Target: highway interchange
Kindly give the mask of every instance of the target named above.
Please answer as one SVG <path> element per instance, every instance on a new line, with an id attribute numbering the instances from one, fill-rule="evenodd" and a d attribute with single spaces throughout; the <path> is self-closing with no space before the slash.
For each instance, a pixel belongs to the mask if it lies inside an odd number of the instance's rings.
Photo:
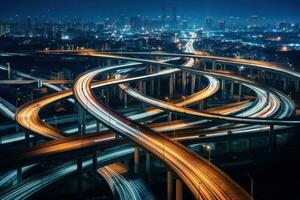
<path id="1" fill-rule="evenodd" d="M 197 59 L 212 60 L 219 63 L 236 64 L 254 68 L 268 70 L 298 79 L 300 75 L 287 69 L 265 62 L 215 57 L 203 54 L 194 50 L 193 45 L 196 35 L 191 32 L 191 39 L 187 42 L 185 54 L 121 52 L 117 53 L 105 54 L 92 51 L 65 52 L 61 51 L 46 51 L 45 54 L 61 54 L 90 57 L 112 60 L 118 60 L 120 64 L 114 64 L 103 67 L 94 68 L 80 75 L 74 82 L 73 88 L 65 90 L 55 87 L 57 92 L 21 106 L 16 113 L 16 120 L 19 125 L 32 134 L 55 140 L 46 145 L 28 150 L 20 157 L 33 159 L 37 156 L 43 156 L 51 154 L 55 154 L 104 143 L 112 142 L 108 145 L 116 145 L 115 140 L 120 140 L 125 143 L 133 143 L 164 162 L 185 184 L 193 194 L 195 198 L 210 199 L 250 199 L 249 194 L 215 166 L 176 141 L 199 139 L 199 134 L 175 137 L 167 137 L 162 133 L 167 131 L 186 129 L 202 124 L 217 121 L 217 125 L 209 127 L 202 132 L 210 132 L 204 137 L 215 137 L 228 134 L 230 130 L 221 127 L 230 127 L 231 134 L 242 134 L 246 132 L 269 131 L 298 125 L 300 121 L 287 119 L 295 114 L 295 106 L 293 102 L 288 96 L 273 88 L 267 88 L 261 84 L 236 75 L 198 69 L 194 67 Z M 39 118 L 39 112 L 46 106 L 61 99 L 70 98 L 72 95 L 84 110 L 106 127 L 102 133 L 77 137 L 66 138 L 64 132 L 48 124 Z M 204 77 L 208 83 L 204 88 L 176 102 L 166 101 L 153 98 L 131 87 L 129 83 L 169 77 L 182 72 Z M 128 95 L 152 107 L 130 116 L 120 115 L 111 109 L 97 98 L 93 91 L 94 88 L 100 89 L 116 85 Z M 189 107 L 196 104 L 216 94 L 221 87 L 221 80 L 236 82 L 253 91 L 256 97 L 254 101 L 248 100 L 217 107 L 205 111 Z M 174 120 L 174 125 L 170 126 L 169 122 L 146 125 L 137 122 L 147 118 L 161 115 L 167 112 L 172 114 L 176 113 L 188 117 L 184 120 Z M 164 67 L 159 71 L 139 76 L 131 76 L 138 69 L 145 68 L 149 65 Z M 145 55 L 167 57 L 163 60 L 156 60 L 126 57 L 123 55 Z M 107 80 L 95 81 L 95 78 L 108 72 L 114 72 L 114 76 Z M 107 173 L 111 165 L 120 170 L 120 165 L 113 164 L 101 169 L 103 177 L 106 169 L 106 176 L 114 176 Z M 176 65 L 169 63 L 184 58 L 188 60 L 182 65 Z M 117 175 L 114 181 L 121 181 L 120 188 L 126 180 Z M 76 164 L 72 164 L 67 174 L 76 171 Z M 25 186 L 20 185 L 10 191 L 24 190 Z M 133 152 L 132 147 L 124 145 L 124 149 Z M 123 185 L 129 190 L 136 186 L 125 184 Z M 59 174 L 50 176 L 59 178 Z M 3 195 L 12 195 L 6 191 Z M 28 78 L 35 78 L 22 74 Z M 118 134 L 124 136 L 119 139 Z M 65 166 L 58 169 L 67 169 Z M 12 196 L 6 196 L 9 200 Z M 33 191 L 35 186 L 31 185 Z M 69 100 L 74 103 L 74 99 Z M 28 195 L 32 194 L 28 190 Z"/>

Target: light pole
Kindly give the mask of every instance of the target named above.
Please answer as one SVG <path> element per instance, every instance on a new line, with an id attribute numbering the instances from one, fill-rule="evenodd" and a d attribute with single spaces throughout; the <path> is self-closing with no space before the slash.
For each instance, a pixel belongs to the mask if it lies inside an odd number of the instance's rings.
<path id="1" fill-rule="evenodd" d="M 250 200 L 253 200 L 255 198 L 253 197 L 254 191 L 254 181 L 250 174 L 250 172 L 248 175 L 250 179 L 251 187 L 250 191 L 251 189 L 250 196 Z"/>
<path id="2" fill-rule="evenodd" d="M 211 149 L 210 145 L 203 145 L 203 147 L 208 151 L 209 165 L 211 162 Z"/>
<path id="3" fill-rule="evenodd" d="M 168 121 L 171 121 L 172 119 L 172 112 L 169 112 L 168 115 Z M 166 96 L 165 98 L 166 102 L 170 103 L 170 98 Z"/>

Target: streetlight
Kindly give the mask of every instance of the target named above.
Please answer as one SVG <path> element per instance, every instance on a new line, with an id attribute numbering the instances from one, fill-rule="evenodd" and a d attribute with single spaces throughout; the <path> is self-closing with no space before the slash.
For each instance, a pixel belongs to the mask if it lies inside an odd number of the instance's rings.
<path id="1" fill-rule="evenodd" d="M 168 121 L 171 121 L 172 119 L 172 112 L 169 112 L 168 117 Z M 166 96 L 165 98 L 166 102 L 170 103 L 170 98 Z"/>
<path id="2" fill-rule="evenodd" d="M 210 145 L 203 145 L 203 147 L 208 151 L 209 165 L 211 162 L 211 149 Z"/>
<path id="3" fill-rule="evenodd" d="M 242 71 L 246 68 L 243 66 L 239 66 L 238 68 L 239 72 L 239 76 L 241 76 Z"/>

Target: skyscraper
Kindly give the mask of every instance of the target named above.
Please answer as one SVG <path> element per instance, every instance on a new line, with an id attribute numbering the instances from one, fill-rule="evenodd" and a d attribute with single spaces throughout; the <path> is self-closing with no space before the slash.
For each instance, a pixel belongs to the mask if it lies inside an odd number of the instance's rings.
<path id="1" fill-rule="evenodd" d="M 250 21 L 250 26 L 253 27 L 257 27 L 258 20 L 258 16 L 251 16 Z"/>
<path id="2" fill-rule="evenodd" d="M 130 18 L 130 23 L 131 29 L 133 32 L 137 32 L 140 31 L 141 27 L 141 20 L 140 16 L 134 16 Z"/>
<path id="3" fill-rule="evenodd" d="M 209 31 L 213 29 L 213 20 L 212 16 L 207 16 L 205 20 L 205 29 Z"/>
<path id="4" fill-rule="evenodd" d="M 220 20 L 219 23 L 219 30 L 224 32 L 225 30 L 225 20 Z"/>

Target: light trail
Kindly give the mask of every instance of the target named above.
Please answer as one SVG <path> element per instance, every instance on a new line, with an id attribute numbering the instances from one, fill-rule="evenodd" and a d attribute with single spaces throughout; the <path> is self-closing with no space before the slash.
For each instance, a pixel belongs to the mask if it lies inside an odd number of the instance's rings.
<path id="1" fill-rule="evenodd" d="M 97 170 L 100 175 L 104 178 L 109 185 L 116 199 L 125 200 L 153 200 L 155 199 L 152 193 L 151 193 L 142 179 L 132 174 L 130 174 L 128 170 L 123 164 L 119 163 L 114 163 L 101 168 Z"/>
<path id="2" fill-rule="evenodd" d="M 107 107 L 96 99 L 93 95 L 90 89 L 90 85 L 94 77 L 110 69 L 108 68 L 97 68 L 81 75 L 75 82 L 73 89 L 74 95 L 84 109 L 100 121 L 113 130 L 123 135 L 139 145 L 166 163 L 185 183 L 189 188 L 196 198 L 197 197 L 201 196 L 206 199 L 248 199 L 249 197 L 247 193 L 239 186 L 231 180 L 228 176 L 199 156 L 189 150 L 185 147 L 147 129 L 114 113 Z M 198 187 L 200 182 L 202 185 L 201 189 Z M 193 165 L 187 164 L 191 162 L 195 163 Z M 105 82 L 102 86 L 106 86 Z"/>

